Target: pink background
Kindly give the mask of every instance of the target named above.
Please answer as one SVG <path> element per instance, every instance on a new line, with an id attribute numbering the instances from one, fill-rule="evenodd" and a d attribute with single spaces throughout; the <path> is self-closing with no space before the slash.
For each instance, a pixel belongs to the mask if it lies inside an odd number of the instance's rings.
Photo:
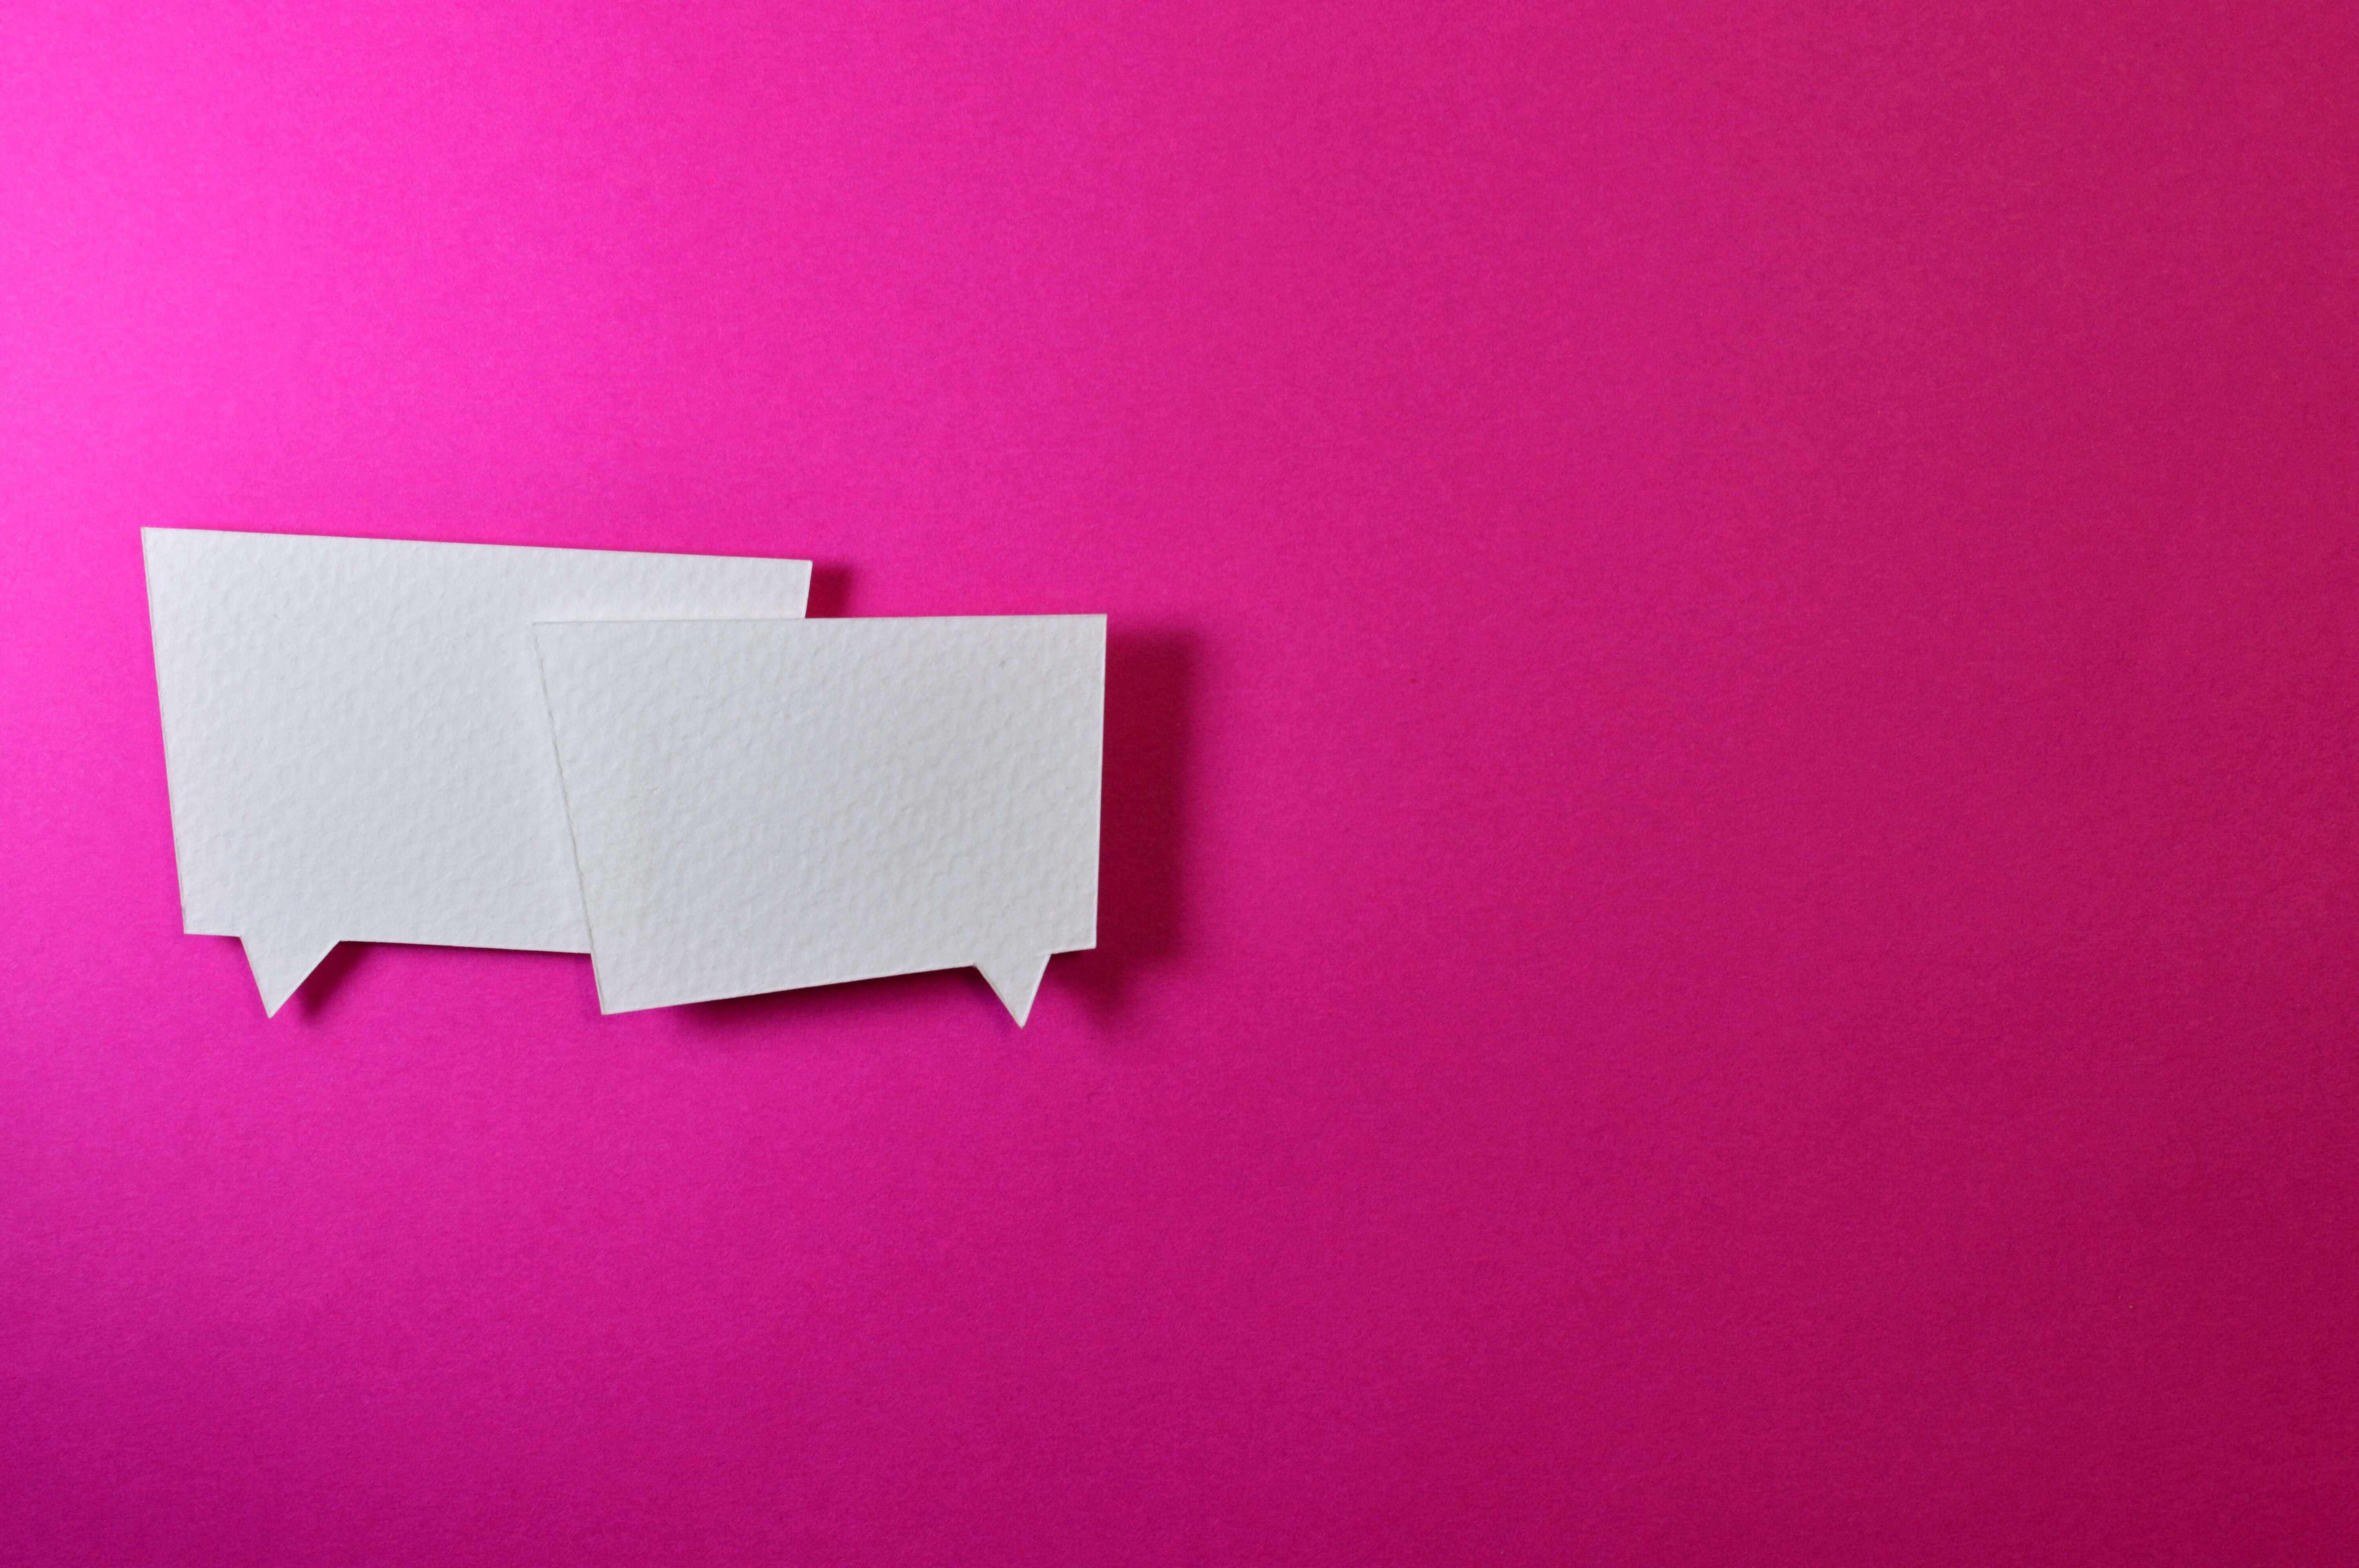
<path id="1" fill-rule="evenodd" d="M 2222 1563 L 2319 1562 L 2359 1552 L 2359 13 L 2347 4 L 698 5 L 11 5 L 0 36 L 0 1548 L 9 1563 Z M 1056 963 L 1020 1035 L 971 972 L 602 1020 L 581 958 L 348 947 L 270 1024 L 232 942 L 180 935 L 136 530 L 143 523 L 812 557 L 824 613 L 1103 611 L 1114 617 L 1101 950 Z"/>

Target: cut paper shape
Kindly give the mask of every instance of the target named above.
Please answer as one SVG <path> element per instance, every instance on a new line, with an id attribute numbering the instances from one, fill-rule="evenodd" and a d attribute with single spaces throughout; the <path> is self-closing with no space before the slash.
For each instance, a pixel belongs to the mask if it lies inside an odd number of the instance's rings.
<path id="1" fill-rule="evenodd" d="M 589 947 L 530 630 L 536 619 L 799 617 L 810 570 L 800 561 L 145 528 L 142 538 L 185 931 L 243 938 L 266 1011 L 273 1014 L 339 939 L 580 952 Z"/>
<path id="2" fill-rule="evenodd" d="M 611 1012 L 975 964 L 1022 1024 L 1049 954 L 1094 946 L 1104 655 L 1103 615 L 542 625 L 535 629 L 574 845 L 601 1009 Z"/>
<path id="3" fill-rule="evenodd" d="M 1012 959 L 985 961 L 978 960 L 975 966 L 1009 1011 L 1019 1028 L 1025 1024 L 1049 957 L 1046 952 Z"/>
<path id="4" fill-rule="evenodd" d="M 336 945 L 336 938 L 299 939 L 274 947 L 272 937 L 248 935 L 240 939 L 257 985 L 266 1018 L 274 1015 Z"/>

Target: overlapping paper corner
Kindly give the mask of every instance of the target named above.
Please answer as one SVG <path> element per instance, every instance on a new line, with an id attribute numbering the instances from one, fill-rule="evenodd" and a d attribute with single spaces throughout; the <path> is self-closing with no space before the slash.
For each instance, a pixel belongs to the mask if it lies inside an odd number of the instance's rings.
<path id="1" fill-rule="evenodd" d="M 803 621 L 808 562 L 153 529 L 142 531 L 185 930 L 242 938 L 267 1012 L 274 1014 L 336 942 L 352 939 L 589 952 L 602 1011 L 614 1012 L 934 968 L 975 966 L 1021 1025 L 1051 954 L 1094 946 L 1105 623 L 1102 615 Z"/>

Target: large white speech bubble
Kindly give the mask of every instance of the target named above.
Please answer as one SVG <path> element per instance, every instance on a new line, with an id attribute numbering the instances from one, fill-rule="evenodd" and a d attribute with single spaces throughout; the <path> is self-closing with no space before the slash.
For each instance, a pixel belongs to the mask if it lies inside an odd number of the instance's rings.
<path id="1" fill-rule="evenodd" d="M 801 617 L 810 579 L 809 562 L 147 528 L 143 545 L 185 931 L 242 937 L 270 1014 L 340 939 L 581 952 L 589 946 L 530 628 L 536 620 Z"/>
<path id="2" fill-rule="evenodd" d="M 571 827 L 602 1011 L 612 1012 L 967 965 L 981 968 L 1021 1025 L 1050 954 L 1095 946 L 1105 621 L 1102 615 L 801 621 L 543 624 L 535 631 Z"/>

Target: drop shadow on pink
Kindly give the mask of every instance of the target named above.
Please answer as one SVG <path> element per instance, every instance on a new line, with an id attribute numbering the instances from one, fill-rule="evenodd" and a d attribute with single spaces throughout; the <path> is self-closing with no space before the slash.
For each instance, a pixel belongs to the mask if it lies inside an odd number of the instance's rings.
<path id="1" fill-rule="evenodd" d="M 291 1011 L 306 1022 L 315 1020 L 328 1009 L 333 998 L 375 944 L 341 940 L 300 983 L 281 1011 Z"/>
<path id="2" fill-rule="evenodd" d="M 849 568 L 839 563 L 813 563 L 807 597 L 806 618 L 832 618 L 848 614 L 852 593 L 853 573 Z"/>
<path id="3" fill-rule="evenodd" d="M 1071 990 L 1103 1018 L 1124 1014 L 1142 974 L 1178 958 L 1185 941 L 1187 848 L 1201 653 L 1198 633 L 1184 628 L 1126 629 L 1110 623 L 1107 651 L 1097 947 L 1059 957 L 1049 967 L 1042 989 Z"/>

